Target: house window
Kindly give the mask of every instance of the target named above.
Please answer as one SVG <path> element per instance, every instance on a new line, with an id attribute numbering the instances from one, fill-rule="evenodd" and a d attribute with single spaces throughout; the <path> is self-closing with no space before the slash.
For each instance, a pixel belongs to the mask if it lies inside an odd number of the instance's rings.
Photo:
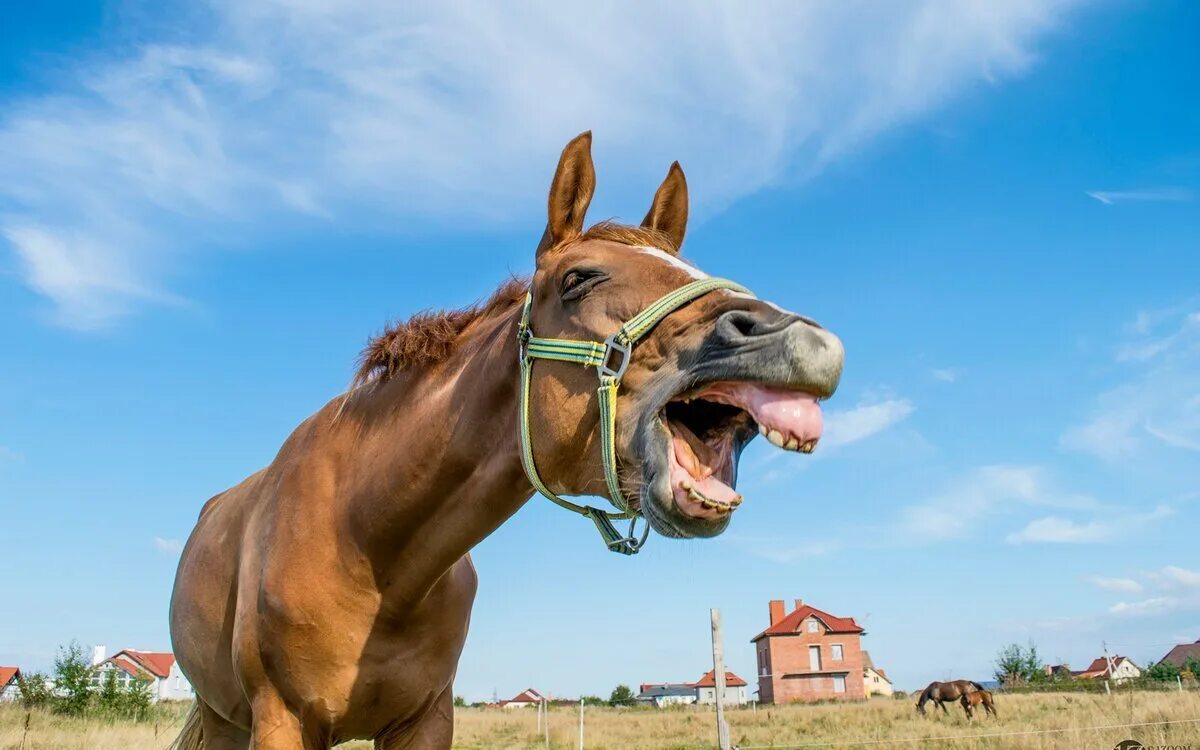
<path id="1" fill-rule="evenodd" d="M 831 648 L 831 659 L 834 661 L 843 661 L 843 648 L 842 644 L 833 644 Z"/>
<path id="2" fill-rule="evenodd" d="M 807 622 L 807 632 L 812 633 L 817 633 L 819 629 L 818 624 L 816 620 L 811 617 Z"/>
<path id="3" fill-rule="evenodd" d="M 844 675 L 838 675 L 833 677 L 833 687 L 835 693 L 846 693 L 846 679 Z"/>
<path id="4" fill-rule="evenodd" d="M 820 649 L 819 645 L 809 646 L 810 671 L 821 671 L 821 662 Z"/>

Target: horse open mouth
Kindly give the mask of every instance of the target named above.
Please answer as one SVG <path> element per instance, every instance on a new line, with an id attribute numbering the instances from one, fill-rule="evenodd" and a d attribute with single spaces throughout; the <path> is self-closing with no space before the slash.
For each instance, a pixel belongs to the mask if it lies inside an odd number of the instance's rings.
<path id="1" fill-rule="evenodd" d="M 667 459 L 668 478 L 671 495 L 679 512 L 690 518 L 714 521 L 726 518 L 741 505 L 743 498 L 735 489 L 738 455 L 756 431 L 780 449 L 812 453 L 822 435 L 822 415 L 818 396 L 806 392 L 745 382 L 715 382 L 669 400 L 658 416 L 670 436 Z"/>

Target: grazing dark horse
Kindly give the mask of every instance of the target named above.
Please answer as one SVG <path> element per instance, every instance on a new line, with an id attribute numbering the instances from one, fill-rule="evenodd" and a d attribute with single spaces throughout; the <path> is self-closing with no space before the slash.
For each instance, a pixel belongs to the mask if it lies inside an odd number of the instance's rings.
<path id="1" fill-rule="evenodd" d="M 596 184 L 588 133 L 567 145 L 551 184 L 546 231 L 534 255 L 534 275 L 505 284 L 485 303 L 457 312 L 420 314 L 370 341 L 354 386 L 299 425 L 268 466 L 206 503 L 180 559 L 169 615 L 174 651 L 198 698 L 175 747 L 190 750 L 323 750 L 349 739 L 372 739 L 377 750 L 447 750 L 453 743 L 453 681 L 467 631 L 477 580 L 469 551 L 527 503 L 533 494 L 608 496 L 620 514 L 569 504 L 594 522 L 610 548 L 630 554 L 641 546 L 633 532 L 617 539 L 612 517 L 642 519 L 660 535 L 677 538 L 713 537 L 723 532 L 743 500 L 735 490 L 738 455 L 760 433 L 780 448 L 809 454 L 822 433 L 819 401 L 832 395 L 842 372 L 843 348 L 837 337 L 805 318 L 758 299 L 730 282 L 713 279 L 679 256 L 689 209 L 683 170 L 673 164 L 640 227 L 604 223 L 585 229 L 583 220 Z M 751 256 L 740 246 L 731 249 L 739 259 Z"/>
<path id="2" fill-rule="evenodd" d="M 921 694 L 915 709 L 922 715 L 926 715 L 925 704 L 931 700 L 937 708 L 941 708 L 944 714 L 948 714 L 944 704 L 948 701 L 956 701 L 973 691 L 983 691 L 982 686 L 975 682 L 967 680 L 958 680 L 950 682 L 940 682 L 936 681 L 929 684 Z"/>
<path id="3" fill-rule="evenodd" d="M 974 690 L 963 695 L 960 700 L 968 719 L 973 718 L 973 707 L 983 704 L 987 714 L 993 717 L 997 716 L 992 695 L 989 691 L 982 689 Z"/>

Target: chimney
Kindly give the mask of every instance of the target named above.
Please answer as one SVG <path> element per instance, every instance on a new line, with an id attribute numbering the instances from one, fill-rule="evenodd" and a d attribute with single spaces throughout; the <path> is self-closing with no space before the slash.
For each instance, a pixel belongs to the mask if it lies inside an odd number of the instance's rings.
<path id="1" fill-rule="evenodd" d="M 106 645 L 96 645 L 93 647 L 92 666 L 100 665 L 106 658 Z"/>
<path id="2" fill-rule="evenodd" d="M 772 626 L 784 619 L 785 615 L 783 600 L 772 600 L 769 602 L 770 624 Z"/>
<path id="3" fill-rule="evenodd" d="M 798 598 L 794 600 L 794 609 L 799 610 L 804 604 L 802 599 Z"/>

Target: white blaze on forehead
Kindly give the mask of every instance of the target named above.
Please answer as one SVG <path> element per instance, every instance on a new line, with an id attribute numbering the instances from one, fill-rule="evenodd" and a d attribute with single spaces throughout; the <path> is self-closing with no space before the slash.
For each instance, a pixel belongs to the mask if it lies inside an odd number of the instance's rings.
<path id="1" fill-rule="evenodd" d="M 678 269 L 683 271 L 693 278 L 697 280 L 709 278 L 709 275 L 669 253 L 657 248 L 641 246 L 633 248 L 642 253 L 650 255 L 657 258 Z"/>
<path id="2" fill-rule="evenodd" d="M 637 246 L 634 250 L 656 257 L 686 273 L 694 279 L 698 280 L 710 278 L 708 274 L 673 255 L 657 248 L 644 246 Z M 797 315 L 791 311 L 787 310 L 768 300 L 760 300 L 752 294 L 726 289 L 721 289 L 716 291 L 747 299 L 755 299 L 782 314 Z"/>

